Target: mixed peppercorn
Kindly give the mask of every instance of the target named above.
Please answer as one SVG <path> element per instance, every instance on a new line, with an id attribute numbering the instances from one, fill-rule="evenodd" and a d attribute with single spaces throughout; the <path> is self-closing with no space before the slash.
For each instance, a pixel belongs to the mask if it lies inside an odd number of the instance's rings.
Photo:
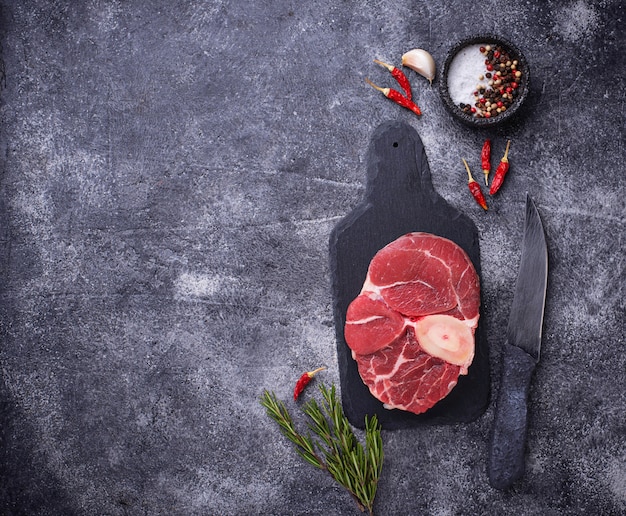
<path id="1" fill-rule="evenodd" d="M 515 55 L 503 46 L 497 45 L 486 45 L 480 47 L 480 51 L 485 57 L 485 72 L 480 74 L 477 78 L 480 82 L 473 93 L 474 99 L 474 104 L 459 103 L 459 106 L 463 112 L 478 118 L 490 118 L 500 115 L 510 108 L 519 93 L 519 87 L 523 72 L 518 68 L 519 62 Z"/>

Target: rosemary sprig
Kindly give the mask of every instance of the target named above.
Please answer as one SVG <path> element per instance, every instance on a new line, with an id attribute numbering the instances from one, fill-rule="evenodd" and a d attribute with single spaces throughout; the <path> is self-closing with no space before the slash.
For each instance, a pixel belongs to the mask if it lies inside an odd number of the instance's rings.
<path id="1" fill-rule="evenodd" d="M 284 402 L 278 400 L 274 393 L 265 390 L 261 398 L 261 405 L 266 408 L 267 415 L 279 424 L 282 434 L 295 444 L 298 454 L 312 465 L 327 472 L 352 495 L 362 513 L 366 511 L 373 516 L 373 505 L 384 458 L 381 431 L 376 415 L 365 418 L 365 448 L 357 439 L 343 411 L 334 385 L 329 389 L 322 383 L 319 387 L 322 395 L 321 405 L 314 399 L 309 400 L 302 409 L 309 419 L 308 428 L 316 437 L 298 432 Z"/>

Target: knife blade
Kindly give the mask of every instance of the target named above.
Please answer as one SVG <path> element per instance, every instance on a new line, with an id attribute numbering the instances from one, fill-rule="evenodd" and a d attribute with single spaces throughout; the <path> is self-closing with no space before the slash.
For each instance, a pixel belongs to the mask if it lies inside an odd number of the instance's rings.
<path id="1" fill-rule="evenodd" d="M 488 466 L 489 483 L 497 489 L 506 489 L 523 476 L 524 470 L 524 456 L 526 440 L 528 407 L 528 398 L 532 376 L 539 359 L 547 283 L 548 265 L 548 255 L 544 229 L 538 212 L 530 196 L 527 193 L 525 224 L 521 260 L 503 348 L 502 377 L 497 401 L 489 451 Z"/>

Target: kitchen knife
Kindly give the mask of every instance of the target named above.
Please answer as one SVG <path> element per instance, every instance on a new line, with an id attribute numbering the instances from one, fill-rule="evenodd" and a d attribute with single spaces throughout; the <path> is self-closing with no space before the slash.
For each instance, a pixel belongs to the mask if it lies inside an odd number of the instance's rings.
<path id="1" fill-rule="evenodd" d="M 507 489 L 524 474 L 524 454 L 526 437 L 529 387 L 534 369 L 539 359 L 547 280 L 548 264 L 547 247 L 542 223 L 531 197 L 527 194 L 525 223 L 521 261 L 503 349 L 502 378 L 496 407 L 494 423 L 489 450 L 488 473 L 490 485 L 498 489 Z"/>

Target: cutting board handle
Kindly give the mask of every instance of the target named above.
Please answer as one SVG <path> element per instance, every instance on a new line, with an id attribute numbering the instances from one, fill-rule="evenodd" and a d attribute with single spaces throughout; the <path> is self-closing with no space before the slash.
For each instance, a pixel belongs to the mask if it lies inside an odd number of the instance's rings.
<path id="1" fill-rule="evenodd" d="M 438 196 L 433 187 L 425 150 L 422 142 L 416 131 L 410 126 L 402 122 L 393 121 L 383 123 L 374 131 L 368 153 L 367 183 L 364 201 L 395 212 L 401 209 L 414 208 L 419 201 L 423 202 L 429 198 L 433 203 Z"/>

